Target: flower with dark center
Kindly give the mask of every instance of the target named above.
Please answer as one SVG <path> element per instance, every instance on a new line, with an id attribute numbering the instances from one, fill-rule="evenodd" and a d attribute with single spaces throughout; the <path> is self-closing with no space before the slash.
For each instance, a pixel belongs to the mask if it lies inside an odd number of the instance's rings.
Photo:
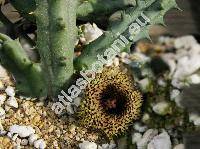
<path id="1" fill-rule="evenodd" d="M 109 67 L 111 68 L 106 68 L 100 73 L 96 75 L 95 79 L 90 82 L 87 86 L 85 90 L 85 94 L 80 106 L 78 113 L 78 115 L 80 118 L 80 124 L 86 127 L 100 130 L 104 132 L 109 139 L 122 133 L 126 131 L 130 124 L 139 117 L 140 112 L 140 108 L 142 104 L 142 96 L 140 92 L 136 88 L 132 79 L 126 73 L 122 72 L 120 68 L 116 67 Z"/>

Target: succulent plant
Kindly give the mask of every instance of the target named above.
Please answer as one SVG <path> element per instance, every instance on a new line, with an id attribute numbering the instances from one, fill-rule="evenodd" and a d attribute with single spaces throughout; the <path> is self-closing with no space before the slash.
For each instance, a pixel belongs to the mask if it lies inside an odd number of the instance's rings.
<path id="1" fill-rule="evenodd" d="M 96 75 L 95 79 L 90 82 L 86 88 L 84 98 L 81 103 L 80 108 L 78 114 L 80 118 L 81 116 L 80 124 L 87 127 L 95 129 L 100 130 L 105 133 L 108 138 L 110 139 L 126 131 L 126 130 L 131 123 L 139 117 L 140 113 L 140 108 L 142 104 L 142 96 L 140 92 L 136 87 L 132 78 L 125 73 L 118 67 L 109 67 L 111 68 L 106 68 L 100 73 Z"/>
<path id="2" fill-rule="evenodd" d="M 59 91 L 63 89 L 65 85 L 70 83 L 72 75 L 76 71 L 80 70 L 84 67 L 89 68 L 96 59 L 96 54 L 102 54 L 104 50 L 110 46 L 114 40 L 118 38 L 120 34 L 127 36 L 127 27 L 139 17 L 141 13 L 143 13 L 150 18 L 151 22 L 145 26 L 141 28 L 141 32 L 136 36 L 134 36 L 133 41 L 134 42 L 140 39 L 149 37 L 148 32 L 149 25 L 160 24 L 164 24 L 163 17 L 168 10 L 172 8 L 177 8 L 176 0 L 139 0 L 135 1 L 133 0 L 103 1 L 93 0 L 89 1 L 75 0 L 48 0 L 30 0 L 26 1 L 22 0 L 10 0 L 10 2 L 24 18 L 36 24 L 37 26 L 37 36 L 36 49 L 38 50 L 40 57 L 40 62 L 38 63 L 32 62 L 24 51 L 18 40 L 13 40 L 5 35 L 0 34 L 1 46 L 0 52 L 1 64 L 13 74 L 16 80 L 17 88 L 21 94 L 37 97 L 44 96 L 55 97 Z M 108 20 L 109 24 L 105 33 L 95 41 L 86 46 L 82 54 L 74 60 L 73 59 L 75 44 L 77 37 L 77 33 L 76 20 L 94 21 L 102 17 Z M 16 23 L 9 21 L 1 12 L 0 19 L 5 25 L 13 26 L 14 30 L 16 27 Z M 126 50 L 130 48 L 131 43 L 124 48 L 120 48 L 120 51 Z M 26 32 L 23 36 L 27 37 Z"/>
<path id="3" fill-rule="evenodd" d="M 20 14 L 24 18 L 19 21 L 13 23 L 0 11 L 0 20 L 7 28 L 7 35 L 0 33 L 0 62 L 14 77 L 16 81 L 16 85 L 17 89 L 21 95 L 36 97 L 48 97 L 54 100 L 60 90 L 65 90 L 67 86 L 71 83 L 73 74 L 85 68 L 90 69 L 92 64 L 97 60 L 97 55 L 103 55 L 104 51 L 110 47 L 117 39 L 122 37 L 126 38 L 133 37 L 125 46 L 118 47 L 118 52 L 129 51 L 131 44 L 143 38 L 149 38 L 148 30 L 151 25 L 158 24 L 164 24 L 164 16 L 169 9 L 178 7 L 175 0 L 101 0 L 91 0 L 87 1 L 81 0 L 10 0 L 10 2 Z M 81 104 L 79 111 L 79 116 L 83 117 L 81 123 L 93 128 L 101 130 L 110 138 L 124 132 L 133 120 L 137 119 L 140 112 L 140 108 L 142 103 L 141 94 L 136 88 L 130 78 L 117 68 L 109 69 L 105 68 L 102 74 L 97 74 L 96 78 L 88 85 L 85 91 L 85 97 Z M 86 21 L 91 21 L 96 23 L 103 22 L 105 31 L 104 34 L 94 41 L 85 46 L 83 51 L 80 56 L 74 58 L 74 52 L 78 29 L 76 25 Z M 36 62 L 30 59 L 17 38 L 23 38 L 35 46 L 36 44 L 35 52 L 39 52 L 39 61 Z M 140 34 L 133 34 L 129 32 L 129 26 L 140 18 L 141 14 L 145 14 L 149 21 L 144 23 L 139 20 L 143 24 L 140 28 Z M 37 26 L 37 31 L 33 30 L 32 33 L 36 34 L 37 39 L 36 42 L 28 36 L 29 32 L 23 29 L 27 26 Z"/>

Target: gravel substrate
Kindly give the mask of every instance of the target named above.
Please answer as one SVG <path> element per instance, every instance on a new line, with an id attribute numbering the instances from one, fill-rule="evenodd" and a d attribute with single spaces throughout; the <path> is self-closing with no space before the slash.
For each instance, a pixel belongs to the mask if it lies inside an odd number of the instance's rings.
<path id="1" fill-rule="evenodd" d="M 63 115 L 61 119 L 52 111 L 50 107 L 51 103 L 44 105 L 44 103 L 36 100 L 36 99 L 27 98 L 15 96 L 16 101 L 18 105 L 17 108 L 7 104 L 10 97 L 5 93 L 5 89 L 8 88 L 15 89 L 10 85 L 13 85 L 11 80 L 7 78 L 7 79 L 3 78 L 5 79 L 0 81 L 2 90 L 0 95 L 1 97 L 0 101 L 4 98 L 6 99 L 0 106 L 3 111 L 4 111 L 1 116 L 0 123 L 0 149 L 23 148 L 28 148 L 26 149 L 35 148 L 50 148 L 54 149 L 65 148 L 70 148 L 68 149 L 74 148 L 81 142 L 85 140 L 90 141 L 94 141 L 98 139 L 98 137 L 96 134 L 87 132 L 87 130 L 83 128 L 76 126 L 73 119 Z M 29 127 L 35 131 L 35 137 L 36 135 L 35 142 L 33 136 L 31 141 L 31 135 L 26 136 L 25 132 L 23 132 L 23 127 Z M 11 127 L 14 127 L 14 132 L 10 132 Z M 19 134 L 14 133 L 18 131 Z M 22 133 L 20 137 L 20 132 Z"/>

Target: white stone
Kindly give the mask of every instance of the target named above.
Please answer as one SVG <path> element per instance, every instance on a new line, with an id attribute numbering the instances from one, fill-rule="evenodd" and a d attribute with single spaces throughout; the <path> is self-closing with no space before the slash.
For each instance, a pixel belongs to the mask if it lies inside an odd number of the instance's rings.
<path id="1" fill-rule="evenodd" d="M 4 130 L 3 126 L 1 122 L 1 119 L 0 121 L 0 131 Z"/>
<path id="2" fill-rule="evenodd" d="M 170 94 L 170 99 L 173 100 L 177 98 L 180 94 L 180 90 L 176 89 L 173 89 Z"/>
<path id="3" fill-rule="evenodd" d="M 85 37 L 80 37 L 80 42 L 86 44 L 87 42 Z"/>
<path id="4" fill-rule="evenodd" d="M 199 84 L 200 82 L 200 76 L 198 74 L 194 74 L 190 76 L 186 79 L 190 82 L 188 83 L 195 84 Z"/>
<path id="5" fill-rule="evenodd" d="M 180 89 L 184 86 L 184 82 L 183 84 L 179 79 L 175 78 L 173 78 L 171 84 L 175 87 L 179 89 Z"/>
<path id="6" fill-rule="evenodd" d="M 34 142 L 34 147 L 38 149 L 45 149 L 46 148 L 46 144 L 44 140 L 42 139 L 40 139 Z"/>
<path id="7" fill-rule="evenodd" d="M 177 145 L 172 149 L 185 149 L 184 144 L 179 144 Z"/>
<path id="8" fill-rule="evenodd" d="M 21 145 L 21 139 L 17 138 L 16 137 L 16 141 L 14 143 L 14 149 L 21 149 L 20 143 Z"/>
<path id="9" fill-rule="evenodd" d="M 184 79 L 188 76 L 196 72 L 200 67 L 200 63 L 199 58 L 200 60 L 200 55 L 191 55 L 187 54 L 189 55 L 182 57 L 176 60 L 178 61 L 177 65 L 177 68 L 173 76 L 175 78 Z"/>
<path id="10" fill-rule="evenodd" d="M 92 25 L 90 23 L 84 24 L 84 28 L 83 35 L 84 33 L 85 43 L 83 39 L 80 41 L 84 44 L 88 44 L 93 41 L 95 40 L 103 34 L 103 31 L 97 27 L 97 26 L 94 22 Z"/>
<path id="11" fill-rule="evenodd" d="M 137 123 L 137 121 L 133 126 L 133 128 L 139 132 L 144 132 L 147 128 L 147 126 L 142 126 L 141 123 Z"/>
<path id="12" fill-rule="evenodd" d="M 12 108 L 10 106 L 6 105 L 5 104 L 5 108 L 4 106 L 6 112 L 7 112 Z"/>
<path id="13" fill-rule="evenodd" d="M 171 149 L 171 143 L 170 136 L 166 133 L 168 132 L 164 132 L 154 137 L 153 140 L 151 140 L 147 147 L 147 149 Z"/>
<path id="14" fill-rule="evenodd" d="M 132 143 L 134 144 L 138 142 L 140 139 L 141 141 L 142 135 L 141 133 L 133 133 L 132 136 Z"/>
<path id="15" fill-rule="evenodd" d="M 1 94 L 0 97 L 0 107 L 3 103 L 4 105 L 4 103 L 6 99 L 6 95 L 5 94 Z"/>
<path id="16" fill-rule="evenodd" d="M 13 97 L 15 96 L 15 92 L 13 87 L 9 86 L 8 86 L 5 91 L 8 96 Z"/>
<path id="17" fill-rule="evenodd" d="M 124 52 L 123 51 L 120 55 L 121 58 L 123 59 L 127 57 L 128 57 L 128 53 Z"/>
<path id="18" fill-rule="evenodd" d="M 172 85 L 176 87 L 181 89 L 182 88 L 189 85 L 189 83 L 195 84 L 199 84 L 200 82 L 200 77 L 196 75 L 193 75 L 194 73 L 200 69 L 200 60 L 199 62 L 200 56 L 200 43 L 199 45 L 193 36 L 185 36 L 183 37 L 177 38 L 175 41 L 175 46 L 177 49 L 176 53 L 171 53 L 163 54 L 162 57 L 165 62 L 170 66 L 170 72 L 169 77 L 171 78 L 172 76 Z"/>
<path id="19" fill-rule="evenodd" d="M 184 108 L 181 103 L 182 99 L 181 96 L 177 96 L 174 100 L 177 106 L 181 108 Z"/>
<path id="20" fill-rule="evenodd" d="M 26 126 L 12 125 L 9 130 L 11 134 L 16 134 L 14 133 L 19 134 L 20 137 L 22 138 L 30 136 L 30 135 L 35 133 L 35 130 L 30 126 Z"/>
<path id="21" fill-rule="evenodd" d="M 200 117 L 198 117 L 198 118 L 194 120 L 194 125 L 196 126 L 200 126 Z"/>
<path id="22" fill-rule="evenodd" d="M 15 97 L 9 97 L 9 98 L 6 102 L 7 105 L 11 107 L 18 108 L 18 103 Z"/>
<path id="23" fill-rule="evenodd" d="M 30 145 L 33 145 L 36 140 L 38 139 L 38 135 L 36 134 L 31 134 L 28 139 Z"/>
<path id="24" fill-rule="evenodd" d="M 174 38 L 172 37 L 161 36 L 160 38 L 159 36 L 158 42 L 162 44 L 164 44 L 169 47 L 170 45 L 170 47 L 173 46 L 174 46 Z"/>
<path id="25" fill-rule="evenodd" d="M 112 60 L 108 60 L 108 62 L 107 60 L 105 66 L 109 67 L 113 65 L 113 61 Z"/>
<path id="26" fill-rule="evenodd" d="M 5 111 L 1 106 L 0 108 L 0 118 L 4 117 L 5 115 Z"/>
<path id="27" fill-rule="evenodd" d="M 170 72 L 169 76 L 172 76 L 175 71 L 177 66 L 176 61 L 176 57 L 174 53 L 166 53 L 168 54 L 164 54 L 163 53 L 162 58 L 165 62 L 166 63 L 168 64 L 170 68 Z"/>
<path id="28" fill-rule="evenodd" d="M 22 139 L 21 141 L 21 145 L 24 146 L 28 145 L 28 140 L 26 139 Z"/>
<path id="29" fill-rule="evenodd" d="M 189 52 L 190 55 L 200 55 L 200 44 L 196 44 L 192 45 L 192 46 Z"/>
<path id="30" fill-rule="evenodd" d="M 107 144 L 103 144 L 100 146 L 98 146 L 98 149 L 115 149 L 116 148 L 116 144 L 112 143 L 108 144 L 107 142 Z"/>
<path id="31" fill-rule="evenodd" d="M 103 144 L 100 148 L 103 149 L 108 149 L 109 148 L 109 144 Z M 98 149 L 99 149 L 99 148 L 98 148 Z"/>
<path id="32" fill-rule="evenodd" d="M 159 78 L 157 82 L 158 84 L 159 85 L 163 87 L 166 87 L 167 84 L 164 79 L 160 78 Z"/>
<path id="33" fill-rule="evenodd" d="M 7 133 L 7 131 L 1 130 L 0 131 L 0 136 L 5 136 Z"/>
<path id="34" fill-rule="evenodd" d="M 167 37 L 163 36 L 161 36 L 158 38 L 158 42 L 162 44 L 165 43 Z"/>
<path id="35" fill-rule="evenodd" d="M 15 144 L 17 145 L 14 145 L 14 149 L 21 149 L 21 146 L 19 144 Z"/>
<path id="36" fill-rule="evenodd" d="M 124 58 L 120 60 L 122 61 L 122 62 L 128 65 L 132 62 L 131 60 L 127 58 Z"/>
<path id="37" fill-rule="evenodd" d="M 200 115 L 194 113 L 190 113 L 189 116 L 189 121 L 194 123 L 195 126 L 200 126 Z"/>
<path id="38" fill-rule="evenodd" d="M 168 102 L 162 101 L 164 102 L 155 103 L 157 104 L 153 105 L 153 108 L 152 108 L 155 113 L 161 115 L 166 115 L 169 111 L 169 109 L 170 107 Z"/>
<path id="39" fill-rule="evenodd" d="M 143 79 L 138 82 L 142 90 L 145 91 L 147 90 L 150 84 L 150 82 L 148 78 L 145 78 Z"/>
<path id="40" fill-rule="evenodd" d="M 4 84 L 0 79 L 0 90 L 5 90 L 5 88 Z M 1 79 L 2 79 L 2 78 L 1 77 Z"/>
<path id="41" fill-rule="evenodd" d="M 113 62 L 114 66 L 117 66 L 115 67 L 119 66 L 119 57 L 118 59 L 117 57 L 113 59 Z"/>
<path id="42" fill-rule="evenodd" d="M 9 132 L 8 132 L 7 135 L 11 140 L 13 136 L 13 134 Z"/>
<path id="43" fill-rule="evenodd" d="M 144 123 L 148 121 L 150 119 L 150 115 L 147 113 L 145 113 L 142 118 L 142 122 Z"/>
<path id="44" fill-rule="evenodd" d="M 93 142 L 85 141 L 83 141 L 83 142 L 79 144 L 79 148 L 82 149 L 97 149 L 97 144 Z"/>
<path id="45" fill-rule="evenodd" d="M 198 120 L 199 115 L 195 113 L 189 113 L 189 121 L 192 122 L 194 122 L 197 118 Z"/>
<path id="46" fill-rule="evenodd" d="M 154 136 L 156 136 L 158 134 L 158 130 L 154 129 L 148 129 L 144 134 L 142 138 L 142 139 L 139 140 L 136 144 L 138 149 L 146 149 L 147 147 L 148 142 L 152 140 Z"/>
<path id="47" fill-rule="evenodd" d="M 109 145 L 109 149 L 115 149 L 116 148 L 116 144 L 115 144 L 111 142 Z"/>
<path id="48" fill-rule="evenodd" d="M 144 54 L 140 52 L 136 52 L 130 56 L 133 57 L 135 60 L 145 63 L 149 61 L 150 61 L 150 57 L 149 57 Z"/>
<path id="49" fill-rule="evenodd" d="M 188 35 L 190 36 L 186 36 L 180 37 L 175 39 L 174 44 L 175 48 L 179 49 L 182 48 L 187 49 L 191 47 L 193 46 L 191 45 L 197 44 L 197 43 L 196 39 L 192 36 Z"/>

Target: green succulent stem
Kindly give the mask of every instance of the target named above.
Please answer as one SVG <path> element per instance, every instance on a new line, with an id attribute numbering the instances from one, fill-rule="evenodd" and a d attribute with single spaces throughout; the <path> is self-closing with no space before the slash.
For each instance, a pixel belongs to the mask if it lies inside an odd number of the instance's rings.
<path id="1" fill-rule="evenodd" d="M 46 88 L 43 80 L 44 80 L 41 69 L 40 64 L 36 63 L 33 63 L 28 57 L 26 53 L 17 40 L 13 40 L 11 39 L 7 36 L 3 34 L 0 34 L 1 47 L 0 50 L 0 56 L 1 64 L 9 71 L 15 76 L 17 88 L 19 91 L 24 90 L 24 92 L 21 92 L 22 94 L 31 96 L 35 96 L 36 95 L 37 97 L 46 96 Z"/>
<path id="2" fill-rule="evenodd" d="M 76 14 L 77 0 L 47 0 L 49 1 L 43 0 L 36 0 L 36 4 L 37 8 L 35 13 L 36 17 L 37 27 L 37 47 L 39 51 L 41 58 L 42 65 L 44 72 L 48 88 L 48 92 L 51 97 L 55 96 L 61 89 L 65 84 L 65 83 L 69 81 L 73 73 L 73 58 L 74 50 L 76 39 Z"/>
<path id="3" fill-rule="evenodd" d="M 78 19 L 83 20 L 93 20 L 97 19 L 97 16 L 103 16 L 111 14 L 115 12 L 116 11 L 125 9 L 129 7 L 132 7 L 136 5 L 136 1 L 134 0 L 100 0 L 92 0 L 88 1 L 85 1 L 81 3 L 78 7 L 77 11 L 77 15 Z"/>
<path id="4" fill-rule="evenodd" d="M 177 8 L 176 0 L 87 0 L 89 1 L 81 0 L 11 0 L 9 1 L 27 21 L 37 24 L 37 34 L 36 49 L 38 50 L 40 57 L 40 63 L 35 63 L 30 60 L 26 53 L 17 40 L 12 40 L 11 38 L 15 39 L 18 35 L 14 38 L 10 35 L 9 37 L 0 33 L 0 56 L 1 64 L 11 72 L 16 80 L 17 86 L 19 92 L 28 96 L 32 96 L 36 97 L 47 96 L 53 98 L 63 89 L 70 84 L 73 73 L 84 68 L 90 68 L 93 63 L 98 60 L 97 55 L 103 55 L 105 50 L 111 47 L 114 42 L 122 36 L 128 39 L 131 35 L 133 37 L 130 42 L 125 46 L 118 47 L 120 52 L 130 49 L 131 44 L 143 38 L 150 38 L 148 32 L 149 26 L 156 24 L 164 24 L 163 17 L 168 10 L 172 8 Z M 77 40 L 77 33 L 76 20 L 80 20 L 94 22 L 100 19 L 102 23 L 101 17 L 104 20 L 109 21 L 109 25 L 106 24 L 107 29 L 101 37 L 87 45 L 79 57 L 74 60 L 74 53 L 75 43 Z M 147 25 L 141 26 L 139 34 L 133 36 L 129 31 L 129 26 L 139 18 L 144 13 L 150 20 Z M 9 28 L 14 29 L 16 24 L 7 19 L 0 10 L 0 20 Z M 35 45 L 23 31 L 19 30 L 20 34 L 24 38 L 28 39 L 29 43 Z M 15 34 L 14 30 L 10 31 Z"/>
<path id="5" fill-rule="evenodd" d="M 123 10 L 129 7 L 133 7 L 136 3 L 135 0 L 95 0 L 85 1 L 79 0 L 77 5 L 77 9 L 76 11 L 78 20 L 88 21 L 95 20 L 101 17 L 105 17 L 105 15 L 109 15 L 119 10 Z M 11 4 L 19 11 L 22 16 L 34 22 L 35 20 L 35 15 L 33 12 L 35 11 L 36 7 L 36 1 L 34 0 L 10 0 Z"/>
<path id="6" fill-rule="evenodd" d="M 151 25 L 160 24 L 164 24 L 164 16 L 168 10 L 169 11 L 172 8 L 177 8 L 177 5 L 175 0 L 151 0 L 145 1 L 137 0 L 137 5 L 133 8 L 126 9 L 126 11 L 119 11 L 110 21 L 110 25 L 108 29 L 103 35 L 93 42 L 92 42 L 88 45 L 86 47 L 82 53 L 79 57 L 75 59 L 75 69 L 80 70 L 84 68 L 90 69 L 92 66 L 93 62 L 98 61 L 97 54 L 102 55 L 103 55 L 105 51 L 107 48 L 111 48 L 111 46 L 122 34 L 127 39 L 131 42 L 125 46 L 127 47 L 120 46 L 122 47 L 119 46 L 120 52 L 124 51 L 125 50 L 130 49 L 131 44 L 138 41 L 139 40 L 145 38 L 150 38 L 148 32 L 149 28 Z M 140 26 L 140 31 L 137 35 L 131 35 L 133 36 L 133 37 L 130 41 L 129 38 L 131 34 L 129 31 L 129 26 L 133 23 L 140 17 L 142 13 L 146 15 L 150 21 L 149 23 L 144 26 Z"/>

